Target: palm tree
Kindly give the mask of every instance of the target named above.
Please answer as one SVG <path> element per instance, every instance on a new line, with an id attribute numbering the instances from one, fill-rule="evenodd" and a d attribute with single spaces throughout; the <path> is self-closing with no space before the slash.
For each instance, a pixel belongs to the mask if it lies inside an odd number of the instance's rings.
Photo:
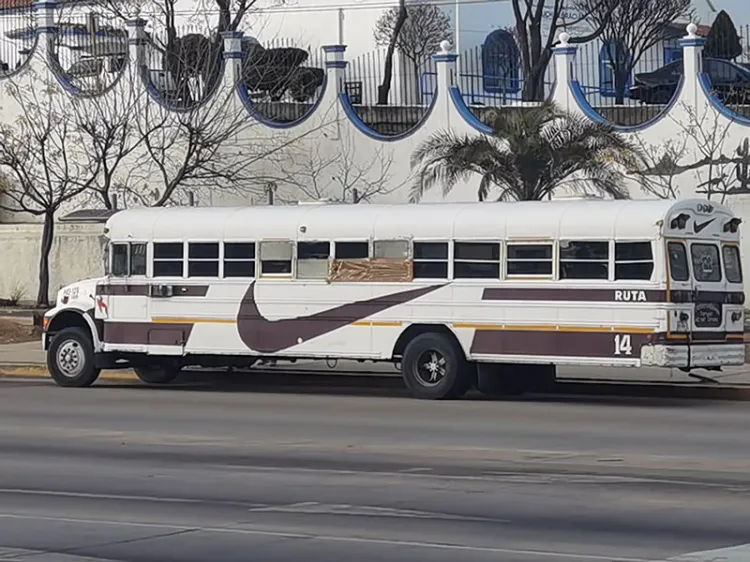
<path id="1" fill-rule="evenodd" d="M 640 149 L 629 141 L 610 124 L 594 122 L 585 117 L 560 111 L 550 102 L 530 109 L 508 110 L 496 113 L 491 134 L 457 136 L 452 131 L 439 131 L 418 146 L 411 157 L 411 168 L 418 169 L 409 200 L 417 203 L 430 188 L 441 185 L 445 197 L 458 182 L 468 181 L 474 173 L 481 176 L 478 192 L 478 200 L 485 201 L 494 187 L 499 190 L 498 200 L 541 200 L 551 196 L 555 189 L 565 184 L 575 191 L 599 193 L 617 198 L 628 198 L 624 170 L 638 169 L 644 160 Z"/>

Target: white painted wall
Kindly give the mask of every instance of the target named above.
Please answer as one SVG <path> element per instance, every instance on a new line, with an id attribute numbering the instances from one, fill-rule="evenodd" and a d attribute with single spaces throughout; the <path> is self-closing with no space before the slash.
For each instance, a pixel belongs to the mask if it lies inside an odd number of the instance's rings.
<path id="1" fill-rule="evenodd" d="M 344 53 L 329 53 L 328 86 L 315 113 L 299 125 L 284 129 L 258 124 L 248 128 L 247 134 L 258 142 L 281 143 L 285 140 L 296 139 L 277 159 L 267 162 L 263 172 L 272 174 L 280 168 L 295 172 L 296 180 L 278 184 L 277 200 L 284 202 L 313 198 L 345 199 L 342 169 L 356 170 L 360 177 L 354 186 L 361 190 L 378 177 L 385 176 L 390 187 L 387 193 L 374 194 L 373 201 L 403 202 L 407 200 L 410 177 L 409 157 L 416 146 L 435 132 L 447 128 L 459 134 L 477 134 L 476 129 L 464 117 L 449 95 L 455 76 L 452 70 L 454 63 L 444 57 L 437 65 L 437 93 L 429 118 L 414 130 L 398 139 L 381 140 L 360 129 L 346 115 L 337 97 L 344 71 L 340 63 L 349 56 Z M 680 99 L 671 112 L 653 125 L 629 134 L 639 135 L 646 142 L 658 145 L 677 136 L 687 108 L 699 113 L 703 112 L 716 122 L 730 126 L 725 151 L 730 153 L 743 138 L 750 136 L 750 125 L 729 121 L 710 104 L 697 79 L 700 47 L 686 47 L 686 83 Z M 60 285 L 101 271 L 101 254 L 98 237 L 100 226 L 67 226 L 58 230 L 59 237 L 53 255 L 53 292 Z M 39 226 L 3 226 L 6 243 L 0 245 L 0 297 L 6 297 L 19 281 L 27 285 L 29 294 L 35 293 L 38 256 Z M 569 85 L 574 52 L 566 51 L 555 55 L 557 82 L 554 98 L 561 106 L 573 111 L 582 111 Z M 476 199 L 477 180 L 458 186 L 447 199 L 456 201 Z M 230 195 L 214 193 L 212 205 L 250 203 L 248 194 Z M 687 173 L 679 181 L 679 196 L 694 197 L 697 180 L 693 174 Z M 727 202 L 746 218 L 750 218 L 747 196 L 731 197 Z M 39 72 L 47 70 L 44 58 L 38 58 L 31 63 Z M 309 175 L 309 161 L 328 163 Z M 696 157 L 696 147 L 690 145 L 685 151 L 685 159 Z M 15 116 L 3 106 L 2 118 L 6 123 Z M 635 197 L 646 197 L 633 182 L 631 194 Z M 139 47 L 131 46 L 131 59 L 136 61 Z M 428 200 L 442 199 L 439 192 L 428 195 Z M 745 262 L 750 263 L 745 243 Z M 315 194 L 310 195 L 314 182 L 316 186 Z M 231 60 L 226 76 L 231 76 Z"/>

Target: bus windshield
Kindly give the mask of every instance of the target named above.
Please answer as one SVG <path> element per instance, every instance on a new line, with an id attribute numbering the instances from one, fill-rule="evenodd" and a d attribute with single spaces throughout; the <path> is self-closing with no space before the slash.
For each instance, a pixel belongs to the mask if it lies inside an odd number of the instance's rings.
<path id="1" fill-rule="evenodd" d="M 718 246 L 710 243 L 693 243 L 691 246 L 691 255 L 693 274 L 696 281 L 701 282 L 720 282 L 722 277 Z"/>

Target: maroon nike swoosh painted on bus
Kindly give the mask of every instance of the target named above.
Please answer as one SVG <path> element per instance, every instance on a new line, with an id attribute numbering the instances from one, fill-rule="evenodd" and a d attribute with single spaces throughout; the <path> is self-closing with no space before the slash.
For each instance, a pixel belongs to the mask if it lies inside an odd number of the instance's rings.
<path id="1" fill-rule="evenodd" d="M 349 303 L 307 316 L 280 320 L 268 320 L 260 313 L 255 300 L 255 281 L 248 288 L 240 306 L 237 322 L 238 331 L 241 339 L 248 348 L 257 352 L 274 353 L 298 345 L 300 339 L 305 342 L 369 317 L 392 307 L 406 303 L 441 288 L 444 284 L 433 286 L 423 287 L 377 297 L 367 300 Z"/>

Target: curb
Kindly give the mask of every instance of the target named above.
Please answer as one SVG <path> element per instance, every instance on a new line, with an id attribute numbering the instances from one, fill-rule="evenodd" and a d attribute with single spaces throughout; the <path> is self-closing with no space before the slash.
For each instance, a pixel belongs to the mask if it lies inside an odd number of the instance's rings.
<path id="1" fill-rule="evenodd" d="M 0 366 L 0 378 L 22 378 L 51 379 L 46 367 L 34 365 L 26 365 L 24 366 Z M 114 370 L 102 371 L 99 379 L 111 381 L 132 381 L 137 382 L 139 380 L 135 372 L 129 369 L 123 370 Z"/>

